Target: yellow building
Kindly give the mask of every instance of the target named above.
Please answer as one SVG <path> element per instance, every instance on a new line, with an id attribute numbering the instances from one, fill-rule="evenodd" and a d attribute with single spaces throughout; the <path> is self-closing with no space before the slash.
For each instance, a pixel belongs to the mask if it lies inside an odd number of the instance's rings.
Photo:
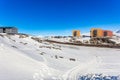
<path id="1" fill-rule="evenodd" d="M 72 33 L 73 37 L 80 37 L 80 30 L 73 30 Z"/>
<path id="2" fill-rule="evenodd" d="M 99 38 L 103 37 L 103 30 L 98 28 L 92 28 L 90 32 L 91 37 L 95 37 Z"/>

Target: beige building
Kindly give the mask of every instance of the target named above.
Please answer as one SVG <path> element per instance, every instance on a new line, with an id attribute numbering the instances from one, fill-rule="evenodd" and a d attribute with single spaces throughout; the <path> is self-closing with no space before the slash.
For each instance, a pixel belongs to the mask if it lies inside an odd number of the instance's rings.
<path id="1" fill-rule="evenodd" d="M 80 37 L 81 35 L 80 34 L 80 30 L 73 30 L 72 33 L 73 37 Z"/>
<path id="2" fill-rule="evenodd" d="M 99 28 L 92 28 L 90 32 L 91 37 L 96 37 L 94 38 L 98 37 L 96 38 L 102 38 L 103 36 L 103 30 Z"/>

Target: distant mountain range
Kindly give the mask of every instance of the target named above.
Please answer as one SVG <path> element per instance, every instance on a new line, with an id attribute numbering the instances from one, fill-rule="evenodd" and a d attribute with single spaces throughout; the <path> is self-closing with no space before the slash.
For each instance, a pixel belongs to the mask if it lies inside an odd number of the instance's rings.
<path id="1" fill-rule="evenodd" d="M 118 30 L 114 32 L 114 36 L 115 35 L 120 37 L 120 30 Z"/>
<path id="2" fill-rule="evenodd" d="M 116 32 L 116 33 L 120 33 L 120 30 L 119 30 L 117 31 Z"/>

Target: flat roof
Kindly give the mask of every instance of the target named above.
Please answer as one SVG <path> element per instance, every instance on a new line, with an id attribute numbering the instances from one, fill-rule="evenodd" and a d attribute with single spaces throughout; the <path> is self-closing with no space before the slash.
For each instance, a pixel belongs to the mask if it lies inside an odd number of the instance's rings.
<path id="1" fill-rule="evenodd" d="M 15 27 L 13 27 L 4 26 L 0 27 L 0 29 L 7 28 L 5 29 L 10 29 L 14 28 L 18 29 Z"/>

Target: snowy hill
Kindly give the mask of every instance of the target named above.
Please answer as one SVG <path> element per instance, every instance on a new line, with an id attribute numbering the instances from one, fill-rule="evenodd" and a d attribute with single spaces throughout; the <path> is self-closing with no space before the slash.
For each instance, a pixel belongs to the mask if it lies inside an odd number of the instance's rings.
<path id="1" fill-rule="evenodd" d="M 95 74 L 114 75 L 120 75 L 120 50 L 118 49 L 101 48 L 89 47 L 82 47 L 58 44 L 54 44 L 46 42 L 42 40 L 42 41 L 38 43 L 37 41 L 33 40 L 32 36 L 18 35 L 14 35 L 0 34 L 0 80 L 77 80 L 78 76 L 82 75 L 91 74 Z"/>

